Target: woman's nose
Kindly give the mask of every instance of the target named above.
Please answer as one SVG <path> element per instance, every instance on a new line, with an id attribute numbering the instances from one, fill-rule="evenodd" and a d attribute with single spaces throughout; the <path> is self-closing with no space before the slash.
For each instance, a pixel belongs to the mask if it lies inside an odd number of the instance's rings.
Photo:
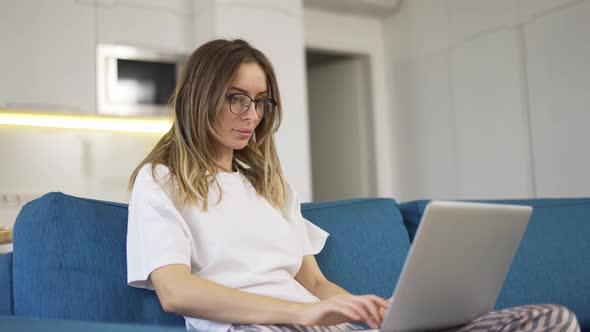
<path id="1" fill-rule="evenodd" d="M 258 117 L 255 104 L 253 101 L 249 106 L 247 110 L 242 114 L 243 116 L 243 118 L 248 119 L 252 118 L 252 119 L 256 120 Z"/>

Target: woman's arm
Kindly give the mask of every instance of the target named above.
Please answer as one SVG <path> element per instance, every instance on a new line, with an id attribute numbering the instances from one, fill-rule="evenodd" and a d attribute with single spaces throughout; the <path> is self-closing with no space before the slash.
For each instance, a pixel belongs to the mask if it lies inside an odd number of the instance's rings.
<path id="1" fill-rule="evenodd" d="M 381 323 L 386 313 L 388 305 L 391 303 L 391 299 L 385 300 L 373 295 L 363 296 L 353 296 L 349 292 L 328 280 L 321 271 L 313 255 L 304 256 L 300 269 L 294 278 L 314 295 L 321 300 L 343 298 L 349 299 L 354 298 L 353 302 L 362 299 L 365 301 L 364 305 L 355 309 L 358 314 L 373 328 Z"/>
<path id="2" fill-rule="evenodd" d="M 371 317 L 367 314 L 358 314 L 374 310 L 365 307 L 370 300 L 349 295 L 329 299 L 314 303 L 302 303 L 282 300 L 241 291 L 192 275 L 188 266 L 181 264 L 172 264 L 154 270 L 150 275 L 151 280 L 160 302 L 165 311 L 180 315 L 236 324 L 295 324 L 308 326 L 313 325 L 329 325 L 355 321 L 363 321 L 377 329 L 381 321 Z M 379 306 L 371 301 L 370 306 Z M 380 299 L 370 299 L 378 303 Z M 381 302 L 381 306 L 387 305 Z"/>
<path id="3" fill-rule="evenodd" d="M 180 264 L 173 264 L 156 269 L 149 275 L 163 309 L 167 312 L 172 312 L 183 316 L 198 317 L 210 320 L 243 324 L 301 324 L 298 320 L 298 314 L 303 308 L 304 304 L 296 302 L 286 301 L 241 291 L 192 275 L 188 266 Z"/>
<path id="4" fill-rule="evenodd" d="M 295 278 L 302 285 L 314 295 L 321 300 L 340 294 L 350 294 L 349 292 L 328 280 L 321 271 L 313 255 L 307 255 L 309 256 L 304 256 L 302 264 Z"/>

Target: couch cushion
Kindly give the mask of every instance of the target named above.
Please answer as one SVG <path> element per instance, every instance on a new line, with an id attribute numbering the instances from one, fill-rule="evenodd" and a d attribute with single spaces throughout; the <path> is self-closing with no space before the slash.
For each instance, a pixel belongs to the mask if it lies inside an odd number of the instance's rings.
<path id="1" fill-rule="evenodd" d="M 403 222 L 407 230 L 410 240 L 413 241 L 416 232 L 427 204 L 431 201 L 427 200 L 420 200 L 418 201 L 406 202 L 399 205 L 400 210 L 403 217 Z"/>
<path id="2" fill-rule="evenodd" d="M 533 214 L 496 304 L 496 308 L 504 308 L 519 305 L 539 303 L 553 303 L 565 305 L 576 313 L 583 330 L 590 330 L 590 198 L 568 199 L 494 200 L 480 201 L 492 203 L 527 205 L 533 206 Z M 415 201 L 399 205 L 412 238 L 428 201 Z"/>
<path id="3" fill-rule="evenodd" d="M 14 313 L 13 295 L 12 268 L 12 253 L 7 253 L 9 254 L 0 255 L 0 315 L 13 315 Z"/>
<path id="4" fill-rule="evenodd" d="M 59 193 L 50 193 L 25 205 L 18 216 L 15 224 L 13 249 L 14 303 L 16 315 L 45 318 L 117 322 L 133 322 L 178 325 L 184 325 L 184 318 L 165 313 L 162 309 L 154 292 L 126 286 L 126 255 L 127 205 L 73 197 Z"/>
<path id="5" fill-rule="evenodd" d="M 316 257 L 319 265 L 327 278 L 351 292 L 355 294 L 376 294 L 382 297 L 390 297 L 402 267 L 409 248 L 409 241 L 400 212 L 395 202 L 390 199 L 356 199 L 322 203 L 307 203 L 302 205 L 302 214 L 306 218 L 330 233 L 325 247 Z"/>

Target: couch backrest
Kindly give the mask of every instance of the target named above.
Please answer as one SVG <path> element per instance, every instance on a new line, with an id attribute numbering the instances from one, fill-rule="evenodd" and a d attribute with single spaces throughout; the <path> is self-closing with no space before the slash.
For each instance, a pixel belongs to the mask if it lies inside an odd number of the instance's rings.
<path id="1" fill-rule="evenodd" d="M 375 198 L 371 199 L 342 200 L 334 202 L 318 203 L 307 203 L 302 205 L 303 216 L 330 233 L 324 250 L 317 255 L 317 261 L 326 277 L 354 294 L 375 294 L 387 298 L 391 296 L 409 249 L 410 242 L 399 210 L 395 201 L 391 199 L 384 199 Z"/>
<path id="2" fill-rule="evenodd" d="M 17 218 L 14 228 L 13 259 L 14 308 L 16 315 L 42 318 L 116 322 L 130 322 L 172 325 L 184 325 L 182 317 L 164 313 L 153 291 L 131 288 L 126 283 L 126 255 L 127 205 L 79 198 L 57 193 L 49 193 L 23 207 Z"/>
<path id="3" fill-rule="evenodd" d="M 583 330 L 590 328 L 590 198 L 579 199 L 544 199 L 522 200 L 489 200 L 480 202 L 525 205 L 533 206 L 533 214 L 496 304 L 496 308 L 505 308 L 519 305 L 541 303 L 553 303 L 565 305 L 576 313 Z M 425 208 L 429 201 L 416 201 L 400 204 L 401 209 L 410 237 L 413 238 Z"/>
<path id="4" fill-rule="evenodd" d="M 14 313 L 13 293 L 12 274 L 12 253 L 8 253 L 0 255 L 0 315 L 13 315 Z"/>
<path id="5" fill-rule="evenodd" d="M 163 312 L 154 292 L 130 287 L 126 283 L 126 259 L 127 205 L 123 204 L 79 198 L 59 193 L 50 193 L 25 205 L 17 218 L 14 230 L 13 277 L 14 283 L 14 314 L 41 318 L 115 322 L 132 322 L 152 324 L 183 325 L 183 318 Z M 308 203 L 303 205 L 302 210 L 304 216 L 331 234 L 324 249 L 317 257 L 320 266 L 328 278 L 355 293 L 374 293 L 386 297 L 390 296 L 410 245 L 397 204 L 392 199 L 361 199 L 325 203 Z"/>

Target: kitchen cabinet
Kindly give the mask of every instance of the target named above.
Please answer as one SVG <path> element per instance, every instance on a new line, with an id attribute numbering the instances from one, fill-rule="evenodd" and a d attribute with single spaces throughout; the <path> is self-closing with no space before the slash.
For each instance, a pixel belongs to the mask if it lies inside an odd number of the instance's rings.
<path id="1" fill-rule="evenodd" d="M 130 0 L 125 2 L 113 1 L 98 1 L 102 3 L 97 6 L 97 24 L 98 42 L 105 44 L 120 44 L 163 51 L 182 53 L 191 53 L 196 46 L 192 44 L 193 28 L 192 20 L 193 10 L 192 0 L 176 0 L 172 1 L 154 0 Z"/>
<path id="2" fill-rule="evenodd" d="M 189 53 L 197 46 L 192 44 L 193 28 L 192 20 L 193 6 L 191 0 L 128 0 L 123 2 L 110 0 L 5 0 L 0 3 L 0 108 L 69 112 L 96 113 L 96 47 L 99 43 L 128 45 L 162 51 Z"/>
<path id="3" fill-rule="evenodd" d="M 82 5 L 74 0 L 3 0 L 0 5 L 0 108 L 20 108 L 30 110 L 45 110 L 87 112 L 95 112 L 95 18 L 93 6 Z"/>

